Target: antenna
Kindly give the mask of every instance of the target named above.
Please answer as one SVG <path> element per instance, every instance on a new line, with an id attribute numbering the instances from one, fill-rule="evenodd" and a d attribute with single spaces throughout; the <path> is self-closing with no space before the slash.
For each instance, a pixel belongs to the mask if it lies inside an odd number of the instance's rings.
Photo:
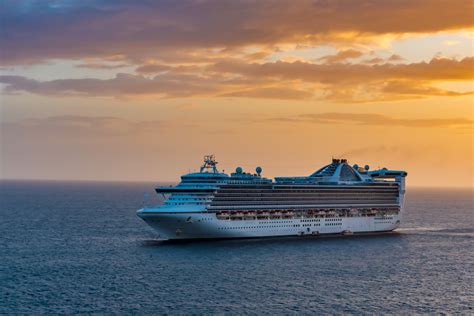
<path id="1" fill-rule="evenodd" d="M 210 170 L 214 173 L 218 173 L 217 167 L 216 166 L 218 162 L 215 159 L 214 155 L 205 155 L 204 158 L 204 164 L 201 166 L 200 171 L 201 173 L 205 171 L 206 170 Z"/>

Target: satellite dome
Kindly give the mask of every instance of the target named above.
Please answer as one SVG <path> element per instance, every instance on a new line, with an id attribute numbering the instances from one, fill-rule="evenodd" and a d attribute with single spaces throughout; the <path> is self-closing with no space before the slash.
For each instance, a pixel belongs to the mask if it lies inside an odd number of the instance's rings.
<path id="1" fill-rule="evenodd" d="M 354 169 L 358 170 L 359 168 L 358 164 L 354 164 L 353 167 Z"/>
<path id="2" fill-rule="evenodd" d="M 257 166 L 256 169 L 257 174 L 260 175 L 261 171 L 262 173 L 262 168 L 259 166 Z"/>
<path id="3" fill-rule="evenodd" d="M 365 165 L 364 169 L 367 171 L 370 169 L 369 165 Z"/>
<path id="4" fill-rule="evenodd" d="M 236 169 L 236 173 L 241 174 L 243 171 L 244 170 L 240 167 L 237 167 Z"/>

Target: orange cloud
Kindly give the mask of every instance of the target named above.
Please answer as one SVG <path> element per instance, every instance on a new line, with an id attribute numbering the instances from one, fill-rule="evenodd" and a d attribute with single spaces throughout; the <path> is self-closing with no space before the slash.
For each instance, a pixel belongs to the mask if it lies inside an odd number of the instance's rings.
<path id="1" fill-rule="evenodd" d="M 405 60 L 404 58 L 399 55 L 395 54 L 392 54 L 388 59 L 389 62 L 400 62 Z"/>
<path id="2" fill-rule="evenodd" d="M 415 119 L 395 118 L 379 114 L 369 113 L 333 113 L 305 114 L 292 117 L 278 117 L 269 119 L 272 121 L 289 122 L 294 123 L 301 122 L 323 124 L 348 123 L 367 126 L 389 126 L 412 127 L 423 127 L 427 128 L 436 127 L 444 127 L 467 128 L 472 130 L 474 127 L 474 121 L 466 118 L 441 118 L 423 119 L 419 118 Z"/>
<path id="3" fill-rule="evenodd" d="M 333 55 L 329 55 L 320 58 L 317 60 L 329 63 L 333 63 L 346 61 L 348 59 L 352 59 L 360 57 L 364 55 L 364 53 L 363 52 L 352 49 L 347 49 L 349 50 L 343 50 Z"/>
<path id="4" fill-rule="evenodd" d="M 289 88 L 285 87 L 276 87 L 272 88 L 271 87 L 267 88 L 257 88 L 245 90 L 225 93 L 220 96 L 231 97 L 239 97 L 256 98 L 279 99 L 283 100 L 288 99 L 298 100 L 311 98 L 314 94 L 309 91 L 302 90 Z"/>
<path id="5" fill-rule="evenodd" d="M 206 48 L 232 48 L 281 44 L 325 44 L 343 41 L 347 43 L 362 42 L 368 37 L 391 34 L 433 33 L 437 32 L 473 28 L 473 2 L 469 0 L 459 0 L 448 3 L 442 0 L 362 1 L 343 0 L 339 1 L 320 1 L 302 0 L 292 3 L 281 1 L 224 1 L 217 0 L 197 1 L 186 0 L 177 2 L 107 2 L 95 1 L 58 3 L 53 7 L 47 2 L 38 2 L 33 6 L 22 5 L 21 1 L 9 1 L 4 4 L 0 16 L 2 27 L 0 42 L 2 49 L 1 64 L 25 64 L 39 62 L 50 59 L 82 59 L 87 57 L 106 58 L 113 56 L 123 56 L 130 60 L 145 60 L 149 58 L 171 57 L 178 51 L 190 51 Z"/>
<path id="6" fill-rule="evenodd" d="M 202 96 L 222 96 L 268 98 L 297 99 L 323 98 L 348 102 L 380 101 L 435 96 L 462 96 L 473 92 L 456 92 L 434 87 L 430 84 L 449 81 L 468 81 L 473 79 L 474 56 L 460 60 L 450 59 L 434 59 L 427 63 L 423 62 L 407 64 L 364 64 L 330 63 L 318 64 L 296 61 L 297 62 L 248 63 L 238 60 L 225 60 L 205 67 L 181 66 L 147 65 L 140 67 L 139 71 L 145 73 L 162 72 L 152 77 L 127 74 L 119 74 L 113 79 L 61 79 L 49 81 L 39 81 L 19 76 L 0 76 L 0 82 L 5 84 L 5 92 L 12 93 L 23 91 L 45 95 L 64 95 L 107 96 L 154 95 L 168 98 Z"/>
<path id="7" fill-rule="evenodd" d="M 334 64 L 315 64 L 297 61 L 292 63 L 278 62 L 259 64 L 249 64 L 238 61 L 228 61 L 218 63 L 213 67 L 215 71 L 220 71 L 252 77 L 262 77 L 283 79 L 300 80 L 308 82 L 319 82 L 327 84 L 356 83 L 363 81 L 385 80 L 392 79 L 403 79 L 437 81 L 449 81 L 472 80 L 473 76 L 474 57 L 468 57 L 459 61 L 454 59 L 449 59 L 445 58 L 439 59 L 436 58 L 427 63 L 423 62 L 407 64 L 385 64 L 381 65 L 347 64 L 338 63 Z"/>

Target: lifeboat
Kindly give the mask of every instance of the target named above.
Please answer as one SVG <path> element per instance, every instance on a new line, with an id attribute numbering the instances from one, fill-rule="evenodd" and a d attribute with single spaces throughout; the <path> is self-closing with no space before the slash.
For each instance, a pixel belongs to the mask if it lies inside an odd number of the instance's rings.
<path id="1" fill-rule="evenodd" d="M 256 212 L 250 211 L 249 212 L 245 212 L 244 215 L 245 215 L 245 219 L 250 220 L 255 220 L 256 218 Z"/>
<path id="2" fill-rule="evenodd" d="M 234 220 L 243 220 L 244 216 L 244 214 L 240 211 L 236 212 L 231 214 L 231 218 Z"/>

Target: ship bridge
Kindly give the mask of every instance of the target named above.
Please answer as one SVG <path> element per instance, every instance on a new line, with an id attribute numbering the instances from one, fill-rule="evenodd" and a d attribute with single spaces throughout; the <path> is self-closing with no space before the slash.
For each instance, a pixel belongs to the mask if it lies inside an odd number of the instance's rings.
<path id="1" fill-rule="evenodd" d="M 161 194 L 188 193 L 200 193 L 204 194 L 214 192 L 219 184 L 225 183 L 229 176 L 223 172 L 219 172 L 217 168 L 217 162 L 212 154 L 204 157 L 204 163 L 200 168 L 200 172 L 194 172 L 183 175 L 179 184 L 175 186 L 160 186 L 154 189 L 156 192 Z"/>

